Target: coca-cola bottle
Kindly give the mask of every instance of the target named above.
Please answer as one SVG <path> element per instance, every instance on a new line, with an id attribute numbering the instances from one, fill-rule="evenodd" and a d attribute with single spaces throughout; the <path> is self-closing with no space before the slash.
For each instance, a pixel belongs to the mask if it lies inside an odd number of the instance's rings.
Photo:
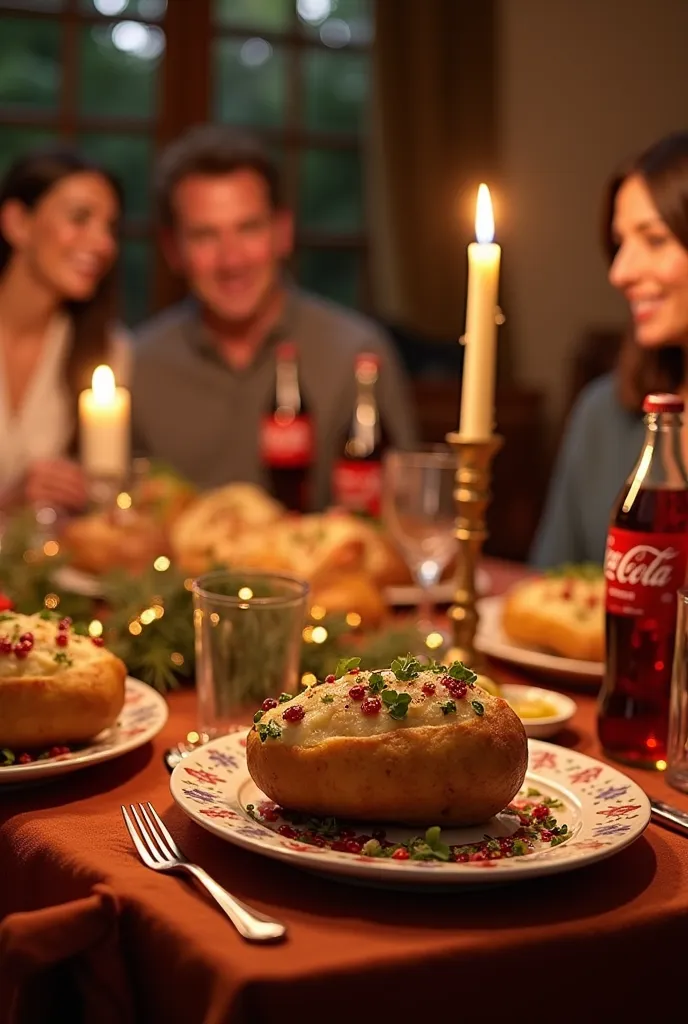
<path id="1" fill-rule="evenodd" d="M 682 455 L 681 438 L 682 398 L 671 394 L 650 394 L 644 400 L 646 435 L 639 459 L 622 490 L 613 510 L 607 541 L 604 570 L 606 589 L 606 659 L 604 680 L 599 700 L 598 733 L 605 752 L 615 759 L 642 766 L 665 769 L 670 687 L 675 636 L 677 590 L 684 585 L 688 560 L 688 479 Z"/>
<path id="2" fill-rule="evenodd" d="M 379 369 L 379 358 L 374 354 L 360 353 L 355 360 L 356 399 L 350 428 L 333 468 L 331 486 L 333 503 L 352 512 L 367 514 L 374 517 L 379 517 L 381 500 L 381 460 L 387 441 L 380 419 L 375 392 Z"/>
<path id="3" fill-rule="evenodd" d="M 270 490 L 274 497 L 291 510 L 302 512 L 308 510 L 311 469 L 314 457 L 314 428 L 300 389 L 296 346 L 290 342 L 284 342 L 277 345 L 276 354 L 275 394 L 271 407 L 262 418 L 259 442 L 260 459 L 267 473 Z"/>

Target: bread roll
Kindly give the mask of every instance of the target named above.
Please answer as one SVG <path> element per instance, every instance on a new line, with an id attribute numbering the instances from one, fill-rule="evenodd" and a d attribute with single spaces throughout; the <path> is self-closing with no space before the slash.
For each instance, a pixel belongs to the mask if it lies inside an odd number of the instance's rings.
<path id="1" fill-rule="evenodd" d="M 601 573 L 577 573 L 572 570 L 555 575 L 528 579 L 517 583 L 505 596 L 502 624 L 505 634 L 511 639 L 525 646 L 543 649 L 566 658 L 589 661 L 603 661 L 605 642 L 604 599 L 604 581 Z"/>

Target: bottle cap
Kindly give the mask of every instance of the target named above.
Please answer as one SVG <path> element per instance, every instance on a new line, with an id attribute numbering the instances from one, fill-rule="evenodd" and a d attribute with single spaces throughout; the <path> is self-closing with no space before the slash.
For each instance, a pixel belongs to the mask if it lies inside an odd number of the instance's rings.
<path id="1" fill-rule="evenodd" d="M 285 340 L 279 343 L 277 346 L 276 354 L 278 359 L 295 359 L 297 355 L 297 345 L 292 341 Z"/>
<path id="2" fill-rule="evenodd" d="M 643 402 L 643 411 L 647 413 L 681 413 L 684 409 L 684 400 L 680 395 L 669 393 L 654 393 L 646 395 Z"/>
<path id="3" fill-rule="evenodd" d="M 373 353 L 360 353 L 356 355 L 355 364 L 355 372 L 358 378 L 367 383 L 374 383 L 377 379 L 380 363 L 380 359 L 378 355 Z"/>

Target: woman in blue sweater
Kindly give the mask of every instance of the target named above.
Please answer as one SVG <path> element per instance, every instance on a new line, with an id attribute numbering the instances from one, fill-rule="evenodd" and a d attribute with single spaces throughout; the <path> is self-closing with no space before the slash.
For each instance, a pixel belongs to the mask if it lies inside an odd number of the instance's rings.
<path id="1" fill-rule="evenodd" d="M 610 259 L 609 282 L 623 293 L 629 303 L 633 326 L 621 351 L 615 373 L 597 379 L 583 390 L 572 412 L 552 480 L 545 510 L 530 558 L 537 567 L 549 567 L 565 562 L 602 561 L 610 513 L 617 495 L 639 456 L 644 434 L 641 406 L 645 394 L 655 391 L 687 392 L 685 353 L 688 348 L 688 132 L 668 136 L 647 149 L 610 185 L 605 220 L 605 243 Z M 684 428 L 684 451 L 688 450 L 688 428 Z"/>

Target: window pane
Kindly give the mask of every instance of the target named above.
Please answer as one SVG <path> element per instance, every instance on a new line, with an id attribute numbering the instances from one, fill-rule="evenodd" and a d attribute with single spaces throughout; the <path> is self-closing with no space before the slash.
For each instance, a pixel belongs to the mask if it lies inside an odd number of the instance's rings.
<path id="1" fill-rule="evenodd" d="M 359 303 L 359 279 L 360 253 L 354 250 L 318 249 L 301 249 L 298 256 L 298 274 L 299 284 L 306 289 L 346 305 L 356 307 Z"/>
<path id="2" fill-rule="evenodd" d="M 0 126 L 0 175 L 2 175 L 14 160 L 32 150 L 47 144 L 56 139 L 56 134 L 46 130 L 11 126 Z"/>
<path id="3" fill-rule="evenodd" d="M 152 151 L 152 141 L 144 136 L 116 133 L 108 134 L 90 133 L 80 136 L 79 144 L 84 153 L 101 164 L 119 179 L 124 188 L 125 198 L 125 215 L 127 219 L 148 217 L 150 213 L 150 194 Z"/>
<path id="4" fill-rule="evenodd" d="M 294 0 L 214 0 L 214 18 L 219 24 L 235 27 L 247 27 L 268 29 L 274 31 L 284 30 L 290 27 L 293 19 L 293 10 Z"/>
<path id="5" fill-rule="evenodd" d="M 165 44 L 164 33 L 160 28 L 133 21 L 123 21 L 108 25 L 85 26 L 81 33 L 81 52 L 80 109 L 82 114 L 90 115 L 136 117 L 144 118 L 153 116 L 157 108 L 157 74 Z"/>
<path id="6" fill-rule="evenodd" d="M 299 221 L 302 226 L 328 231 L 353 232 L 361 230 L 363 217 L 362 177 L 359 151 L 314 149 L 305 152 L 303 159 L 299 203 Z"/>
<path id="7" fill-rule="evenodd" d="M 220 39 L 215 42 L 215 115 L 220 121 L 241 125 L 272 126 L 281 124 L 284 120 L 286 87 L 284 51 L 259 37 L 244 40 Z"/>
<path id="8" fill-rule="evenodd" d="M 321 50 L 313 50 L 306 54 L 303 60 L 306 90 L 306 127 L 316 130 L 337 131 L 356 133 L 362 130 L 369 88 L 368 81 L 368 58 L 366 54 L 343 53 Z"/>
<path id="9" fill-rule="evenodd" d="M 168 0 L 79 0 L 80 7 L 87 12 L 112 17 L 118 17 L 123 15 L 136 16 L 149 20 L 159 20 L 163 18 L 167 8 Z"/>
<path id="10" fill-rule="evenodd" d="M 308 35 L 318 37 L 322 43 L 333 48 L 343 47 L 351 43 L 361 45 L 369 44 L 373 40 L 374 30 L 374 22 L 372 8 L 372 0 L 295 0 L 301 26 Z"/>
<path id="11" fill-rule="evenodd" d="M 56 109 L 59 100 L 61 28 L 56 23 L 37 19 L 3 18 L 0 22 L 0 107 L 49 111 Z"/>
<path id="12" fill-rule="evenodd" d="M 123 314 L 126 324 L 133 327 L 145 319 L 150 309 L 150 284 L 152 276 L 153 249 L 147 241 L 129 240 L 124 243 L 122 256 Z"/>

